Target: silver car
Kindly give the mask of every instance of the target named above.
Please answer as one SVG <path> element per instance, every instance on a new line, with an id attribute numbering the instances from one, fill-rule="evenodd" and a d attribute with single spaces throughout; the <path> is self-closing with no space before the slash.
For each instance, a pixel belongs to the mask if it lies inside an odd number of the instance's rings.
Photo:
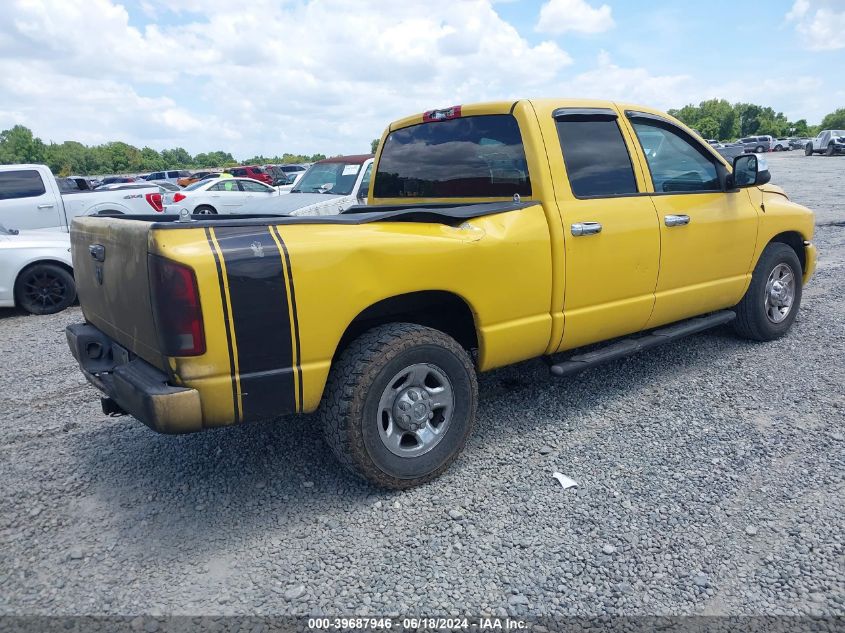
<path id="1" fill-rule="evenodd" d="M 750 136 L 739 139 L 738 143 L 740 143 L 745 147 L 745 152 L 761 153 L 771 151 L 773 148 L 773 138 L 767 134 L 763 136 Z"/>

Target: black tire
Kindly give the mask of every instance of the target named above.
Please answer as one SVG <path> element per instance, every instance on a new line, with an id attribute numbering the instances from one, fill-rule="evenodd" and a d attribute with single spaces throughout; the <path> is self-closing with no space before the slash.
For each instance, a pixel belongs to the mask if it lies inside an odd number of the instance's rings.
<path id="1" fill-rule="evenodd" d="M 735 308 L 737 317 L 733 322 L 735 331 L 742 337 L 759 341 L 768 341 L 776 339 L 786 334 L 791 327 L 799 311 L 802 295 L 802 267 L 799 259 L 794 250 L 786 244 L 774 242 L 769 244 L 764 250 L 753 272 L 751 283 L 744 297 Z M 782 264 L 790 268 L 795 282 L 793 297 L 789 311 L 781 322 L 775 322 L 768 316 L 766 300 L 770 275 Z"/>
<path id="2" fill-rule="evenodd" d="M 209 205 L 200 205 L 194 209 L 193 214 L 203 214 L 216 215 L 218 211 L 213 207 Z"/>
<path id="3" fill-rule="evenodd" d="M 45 263 L 33 265 L 23 270 L 18 276 L 15 283 L 15 299 L 18 306 L 31 314 L 40 315 L 54 314 L 63 310 L 70 306 L 76 299 L 76 289 L 74 279 L 70 272 L 58 265 Z"/>
<path id="4" fill-rule="evenodd" d="M 776 145 L 774 149 L 775 152 L 783 151 L 783 147 L 780 145 Z"/>
<path id="5" fill-rule="evenodd" d="M 357 475 L 378 486 L 394 489 L 405 489 L 430 481 L 442 474 L 456 458 L 465 445 L 474 425 L 478 393 L 475 369 L 468 353 L 452 338 L 437 330 L 410 323 L 393 323 L 371 329 L 352 342 L 341 354 L 332 369 L 320 409 L 325 439 L 340 463 Z M 454 398 L 452 410 L 443 436 L 428 451 L 416 456 L 408 457 L 395 455 L 382 438 L 388 427 L 392 429 L 400 427 L 382 408 L 381 402 L 390 387 L 401 393 L 396 384 L 396 376 L 408 368 L 422 365 L 432 367 L 447 378 Z"/>
<path id="6" fill-rule="evenodd" d="M 813 148 L 812 143 L 808 143 L 805 147 L 805 155 L 810 157 L 813 153 Z"/>
<path id="7" fill-rule="evenodd" d="M 754 153 L 761 153 L 764 151 L 764 147 L 762 146 L 757 146 L 754 151 Z"/>
<path id="8" fill-rule="evenodd" d="M 833 142 L 830 142 L 827 147 L 824 155 L 829 157 L 834 155 L 835 153 L 835 147 Z"/>

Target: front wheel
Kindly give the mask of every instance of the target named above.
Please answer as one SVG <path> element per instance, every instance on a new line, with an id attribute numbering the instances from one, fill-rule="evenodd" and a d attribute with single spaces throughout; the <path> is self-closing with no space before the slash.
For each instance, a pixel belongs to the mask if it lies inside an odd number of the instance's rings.
<path id="1" fill-rule="evenodd" d="M 462 450 L 473 428 L 477 401 L 477 384 L 474 366 L 467 352 L 453 339 L 440 331 L 410 323 L 392 323 L 369 330 L 354 341 L 342 353 L 332 369 L 320 411 L 326 441 L 339 461 L 355 474 L 379 486 L 396 489 L 405 489 L 430 481 L 446 470 Z"/>
<path id="2" fill-rule="evenodd" d="M 742 337 L 760 341 L 769 341 L 783 336 L 791 327 L 796 317 L 802 297 L 802 267 L 797 255 L 791 247 L 782 243 L 771 243 L 764 250 L 754 270 L 750 286 L 742 300 L 735 308 L 737 316 L 734 322 L 734 329 Z"/>
<path id="3" fill-rule="evenodd" d="M 835 152 L 835 147 L 833 142 L 830 142 L 826 149 L 825 154 L 827 156 L 833 156 Z"/>
<path id="4" fill-rule="evenodd" d="M 35 264 L 24 270 L 18 277 L 15 284 L 15 296 L 18 306 L 31 314 L 40 315 L 54 314 L 63 310 L 70 306 L 76 298 L 76 289 L 74 279 L 71 273 L 59 266 L 52 264 Z"/>

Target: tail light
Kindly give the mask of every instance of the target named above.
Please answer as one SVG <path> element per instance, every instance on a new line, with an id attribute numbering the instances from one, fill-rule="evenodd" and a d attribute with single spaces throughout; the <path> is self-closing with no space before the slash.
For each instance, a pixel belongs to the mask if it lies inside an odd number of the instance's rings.
<path id="1" fill-rule="evenodd" d="M 162 197 L 161 193 L 146 193 L 145 197 L 148 203 L 153 207 L 156 212 L 163 212 L 163 208 Z"/>
<path id="2" fill-rule="evenodd" d="M 173 199 L 174 202 L 179 202 L 182 200 L 186 199 L 185 195 L 179 192 L 178 192 L 174 194 Z"/>
<path id="3" fill-rule="evenodd" d="M 202 313 L 196 277 L 192 268 L 155 255 L 149 255 L 149 269 L 153 312 L 162 352 L 165 356 L 198 356 L 204 354 L 206 350 Z"/>

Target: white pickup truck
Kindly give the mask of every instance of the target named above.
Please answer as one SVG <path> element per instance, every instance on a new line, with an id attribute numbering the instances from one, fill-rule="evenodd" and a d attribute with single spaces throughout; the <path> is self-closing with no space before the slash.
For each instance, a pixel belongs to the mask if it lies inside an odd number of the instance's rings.
<path id="1" fill-rule="evenodd" d="M 845 130 L 823 130 L 813 139 L 808 142 L 805 147 L 805 154 L 809 156 L 815 153 L 822 153 L 827 156 L 832 156 L 836 154 L 845 154 Z"/>
<path id="2" fill-rule="evenodd" d="M 147 214 L 163 212 L 161 190 L 156 186 L 106 191 L 90 191 L 62 192 L 49 168 L 44 165 L 23 164 L 19 165 L 0 165 L 0 224 L 13 229 L 67 229 L 74 216 L 114 213 L 125 214 Z"/>

